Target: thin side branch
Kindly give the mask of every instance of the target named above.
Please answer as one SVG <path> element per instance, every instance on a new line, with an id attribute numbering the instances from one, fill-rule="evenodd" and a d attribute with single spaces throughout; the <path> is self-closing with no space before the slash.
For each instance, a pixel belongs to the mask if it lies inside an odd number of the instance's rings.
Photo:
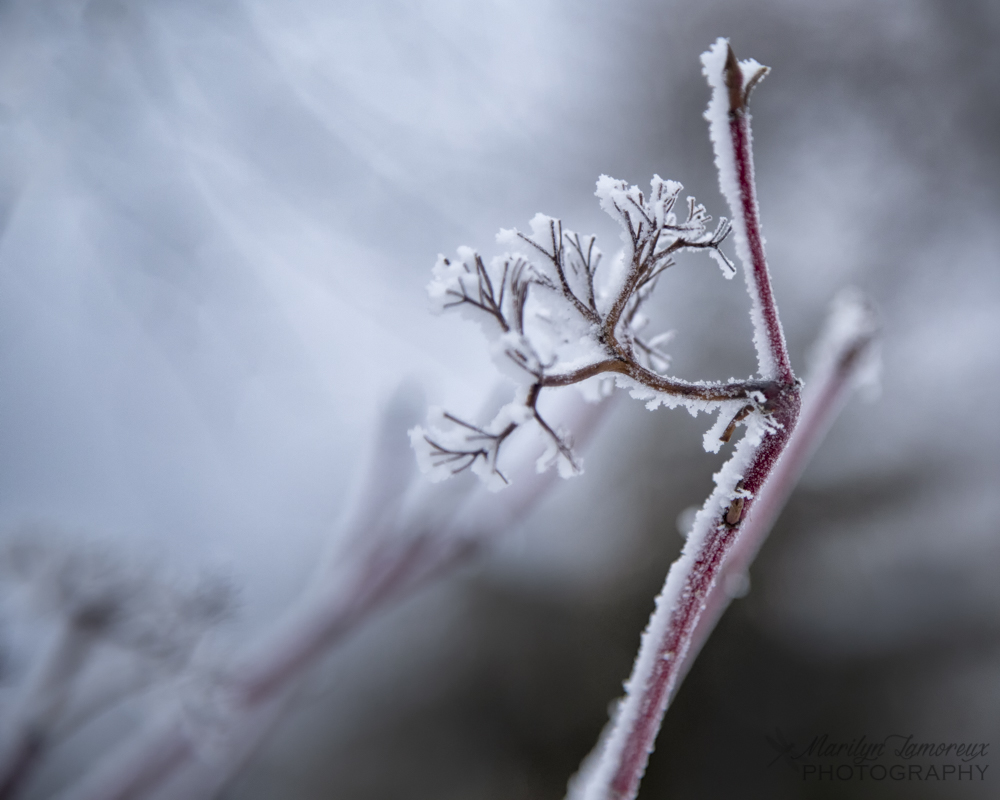
<path id="1" fill-rule="evenodd" d="M 735 217 L 741 218 L 751 257 L 749 267 L 760 305 L 760 310 L 767 333 L 767 342 L 778 378 L 786 382 L 794 381 L 794 377 L 771 286 L 760 223 L 755 184 L 748 100 L 748 92 L 743 89 L 744 75 L 732 49 L 727 47 L 726 83 L 730 88 L 730 129 L 739 189 L 739 206 L 731 208 Z M 738 85 L 739 103 L 732 105 Z M 759 72 L 754 78 L 754 84 L 764 76 Z"/>
<path id="2" fill-rule="evenodd" d="M 770 282 L 756 195 L 749 108 L 749 94 L 769 70 L 753 60 L 739 62 L 726 39 L 719 39 L 702 58 L 705 73 L 713 89 L 713 96 L 706 114 L 718 166 L 721 189 L 732 211 L 737 251 L 744 266 L 747 285 L 752 301 L 751 315 L 754 325 L 754 338 L 761 376 L 792 384 L 794 377 Z"/>

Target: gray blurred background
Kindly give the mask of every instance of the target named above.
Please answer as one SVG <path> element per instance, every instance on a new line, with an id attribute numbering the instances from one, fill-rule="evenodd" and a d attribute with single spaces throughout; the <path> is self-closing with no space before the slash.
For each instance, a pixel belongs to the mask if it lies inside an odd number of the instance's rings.
<path id="1" fill-rule="evenodd" d="M 1000 6 L 987 0 L 939 2 L 419 2 L 8 0 L 0 14 L 0 524 L 36 521 L 121 539 L 177 563 L 223 569 L 243 588 L 234 640 L 263 629 L 287 605 L 332 533 L 384 400 L 404 378 L 422 381 L 428 400 L 463 412 L 488 394 L 494 373 L 475 325 L 429 315 L 423 289 L 436 255 L 466 243 L 491 254 L 494 233 L 545 211 L 615 251 L 618 234 L 591 194 L 601 172 L 644 186 L 654 172 L 679 181 L 717 216 L 723 212 L 702 112 L 709 96 L 697 57 L 720 34 L 774 70 L 753 96 L 758 187 L 776 294 L 797 370 L 836 290 L 852 283 L 877 300 L 884 324 L 882 396 L 874 403 L 852 402 L 832 430 L 752 571 L 752 591 L 729 610 L 670 710 L 641 797 L 942 798 L 996 796 L 1000 774 L 974 787 L 922 782 L 809 784 L 779 761 L 766 736 L 802 743 L 823 732 L 843 740 L 903 733 L 934 741 L 1000 741 L 1000 503 L 997 490 L 1000 195 Z M 558 798 L 606 721 L 665 573 L 683 543 L 674 520 L 705 497 L 722 458 L 701 451 L 706 420 L 624 401 L 586 455 L 587 474 L 564 484 L 496 553 L 378 617 L 325 664 L 257 759 L 224 796 L 231 799 Z M 692 380 L 748 375 L 754 367 L 743 279 L 725 282 L 708 259 L 685 259 L 661 282 L 654 326 L 676 329 L 674 372 Z M 103 742 L 142 716 L 138 710 L 65 744 L 34 791 L 38 798 L 79 769 Z"/>

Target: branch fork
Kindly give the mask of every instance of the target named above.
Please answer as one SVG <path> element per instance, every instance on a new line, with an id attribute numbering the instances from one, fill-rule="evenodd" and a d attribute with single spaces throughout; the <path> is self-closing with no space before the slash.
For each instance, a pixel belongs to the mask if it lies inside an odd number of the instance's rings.
<path id="1" fill-rule="evenodd" d="M 871 351 L 874 332 L 869 315 L 835 348 L 837 367 L 819 376 L 819 391 L 806 409 L 804 430 L 798 429 L 802 404 L 801 385 L 792 370 L 767 267 L 755 190 L 748 97 L 768 71 L 754 60 L 739 62 L 726 40 L 721 39 L 701 58 L 713 93 L 707 113 L 721 187 L 732 212 L 737 251 L 744 266 L 760 374 L 767 383 L 763 398 L 755 395 L 737 411 L 719 438 L 728 443 L 739 423 L 749 428 L 716 478 L 716 488 L 698 514 L 681 556 L 672 566 L 645 633 L 626 692 L 609 729 L 570 786 L 571 800 L 634 800 L 663 717 L 690 665 L 727 603 L 726 576 L 745 572 L 830 418 L 830 394 L 841 394 L 862 353 Z"/>

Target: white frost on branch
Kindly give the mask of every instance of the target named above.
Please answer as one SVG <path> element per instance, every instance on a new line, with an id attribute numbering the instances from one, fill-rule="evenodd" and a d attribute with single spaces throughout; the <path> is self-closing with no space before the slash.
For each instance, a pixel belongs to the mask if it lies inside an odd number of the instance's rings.
<path id="1" fill-rule="evenodd" d="M 509 403 L 502 407 L 491 422 L 481 427 L 459 419 L 440 408 L 430 408 L 428 427 L 416 426 L 408 432 L 420 468 L 432 482 L 439 482 L 467 470 L 478 476 L 491 491 L 497 491 L 507 485 L 507 479 L 498 464 L 500 446 L 515 429 L 531 419 L 531 410 L 521 402 Z"/>
<path id="2" fill-rule="evenodd" d="M 647 238 L 639 236 L 640 245 L 669 256 L 669 250 L 678 240 L 686 239 L 692 242 L 704 242 L 707 231 L 707 224 L 712 219 L 702 204 L 698 204 L 693 196 L 687 198 L 688 218 L 679 224 L 674 209 L 683 185 L 675 181 L 662 179 L 658 174 L 652 177 L 648 199 L 635 185 L 629 187 L 626 182 L 603 175 L 598 180 L 595 195 L 599 198 L 602 209 L 623 227 L 621 237 L 625 247 L 626 262 L 635 250 L 635 227 L 644 223 L 655 233 Z M 735 268 L 720 250 L 713 248 L 709 251 L 720 266 L 725 277 L 730 280 L 735 274 Z M 712 237 L 728 232 L 727 220 L 722 217 Z M 605 286 L 608 297 L 616 297 L 621 286 Z M 641 218 L 636 219 L 628 212 L 633 209 L 640 210 Z M 669 235 L 655 234 L 669 230 Z"/>
<path id="3" fill-rule="evenodd" d="M 745 407 L 743 401 L 736 401 L 720 405 L 720 411 L 715 422 L 705 433 L 703 437 L 703 449 L 709 453 L 718 453 L 725 442 L 724 435 L 727 429 L 743 407 Z M 735 423 L 742 424 L 742 422 Z"/>

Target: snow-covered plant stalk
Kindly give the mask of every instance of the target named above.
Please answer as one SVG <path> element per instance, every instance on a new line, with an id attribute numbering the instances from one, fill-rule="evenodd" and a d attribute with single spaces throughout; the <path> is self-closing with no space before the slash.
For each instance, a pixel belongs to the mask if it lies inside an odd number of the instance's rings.
<path id="1" fill-rule="evenodd" d="M 707 114 L 722 192 L 733 213 L 737 252 L 743 265 L 749 295 L 759 373 L 775 385 L 768 415 L 750 409 L 747 433 L 736 446 L 734 454 L 715 477 L 716 488 L 697 515 L 680 558 L 672 565 L 641 643 L 637 659 L 611 729 L 599 745 L 599 753 L 574 783 L 571 796 L 591 800 L 634 799 L 667 708 L 695 653 L 695 635 L 712 594 L 722 588 L 722 569 L 749 521 L 757 515 L 755 508 L 791 437 L 799 415 L 800 389 L 791 367 L 768 272 L 755 191 L 748 96 L 767 70 L 754 60 L 738 62 L 727 42 L 721 39 L 702 58 L 705 74 L 713 90 Z"/>
<path id="2" fill-rule="evenodd" d="M 521 385 L 515 397 L 488 426 L 477 427 L 445 412 L 436 426 L 413 429 L 411 438 L 422 466 L 437 480 L 470 468 L 496 490 L 507 484 L 500 448 L 518 429 L 533 426 L 550 442 L 549 457 L 538 462 L 540 471 L 556 460 L 564 476 L 580 470 L 566 434 L 552 429 L 537 410 L 542 391 L 606 378 L 640 398 L 650 407 L 684 405 L 691 413 L 719 411 L 719 418 L 705 436 L 705 448 L 716 453 L 741 424 L 747 430 L 715 479 L 716 488 L 697 515 L 681 556 L 672 566 L 642 642 L 633 672 L 613 724 L 573 786 L 571 795 L 589 800 L 634 799 L 667 706 L 711 625 L 704 613 L 723 592 L 723 570 L 735 552 L 753 553 L 766 533 L 800 467 L 778 470 L 799 418 L 801 385 L 792 369 L 770 281 L 755 191 L 748 98 L 768 69 L 753 60 L 738 62 L 726 40 L 720 38 L 701 59 L 713 93 L 707 112 L 721 188 L 731 210 L 733 223 L 723 220 L 710 232 L 706 210 L 691 197 L 683 222 L 673 213 L 682 185 L 654 176 L 649 195 L 602 175 L 595 191 L 604 210 L 623 226 L 624 251 L 607 272 L 600 271 L 595 239 L 565 230 L 561 221 L 539 214 L 531 222 L 530 234 L 502 229 L 497 242 L 512 249 L 487 263 L 476 251 L 460 247 L 457 260 L 439 257 L 429 291 L 441 310 L 455 308 L 481 321 L 492 341 L 495 360 Z M 736 272 L 719 247 L 732 228 L 750 299 L 759 376 L 744 381 L 690 382 L 668 376 L 669 357 L 660 349 L 667 335 L 644 339 L 642 306 L 678 251 L 705 250 L 716 259 L 728 279 Z M 812 433 L 821 430 L 833 407 L 819 405 L 810 424 Z M 749 529 L 754 548 L 739 544 Z"/>
<path id="3" fill-rule="evenodd" d="M 719 247 L 731 229 L 725 218 L 711 231 L 706 227 L 711 218 L 693 198 L 688 197 L 686 218 L 679 220 L 674 211 L 683 185 L 654 176 L 648 196 L 635 187 L 602 175 L 595 191 L 603 209 L 621 225 L 626 249 L 608 271 L 597 271 L 603 254 L 595 246 L 596 238 L 565 230 L 561 221 L 538 213 L 531 221 L 531 234 L 502 229 L 497 241 L 516 249 L 485 263 L 480 254 L 467 247 L 459 248 L 457 261 L 440 256 L 428 292 L 439 310 L 460 309 L 481 322 L 492 339 L 497 363 L 521 385 L 513 402 L 505 405 L 487 426 L 476 426 L 442 411 L 437 426 L 413 428 L 410 435 L 421 466 L 436 481 L 469 469 L 479 475 L 493 491 L 509 483 L 500 466 L 501 447 L 519 428 L 536 427 L 550 444 L 537 466 L 540 473 L 556 462 L 565 477 L 581 471 L 567 435 L 552 428 L 538 409 L 543 390 L 587 383 L 592 396 L 600 397 L 604 386 L 593 381 L 611 377 L 650 405 L 684 405 L 694 412 L 720 409 L 740 412 L 734 424 L 756 409 L 766 411 L 781 387 L 773 380 L 692 383 L 668 376 L 669 357 L 661 349 L 669 333 L 646 340 L 639 333 L 648 321 L 641 311 L 663 272 L 673 265 L 674 253 L 703 249 L 712 255 L 729 278 L 736 272 Z"/>
<path id="4" fill-rule="evenodd" d="M 187 693 L 151 720 L 146 730 L 109 756 L 61 796 L 65 800 L 135 800 L 160 792 L 169 781 L 186 800 L 212 797 L 243 765 L 274 723 L 307 670 L 378 609 L 461 564 L 528 513 L 554 484 L 554 475 L 531 475 L 529 469 L 539 454 L 527 441 L 511 462 L 515 471 L 526 474 L 503 496 L 479 489 L 445 486 L 431 487 L 400 465 L 413 463 L 397 444 L 405 442 L 406 425 L 393 424 L 393 414 L 387 412 L 363 486 L 339 536 L 341 545 L 294 607 L 251 648 L 216 666 L 211 675 L 194 676 Z M 567 397 L 560 413 L 585 440 L 606 413 L 608 402 L 595 406 Z"/>
<path id="5" fill-rule="evenodd" d="M 692 637 L 687 660 L 688 669 L 732 598 L 745 592 L 749 585 L 748 570 L 812 455 L 848 398 L 857 389 L 877 389 L 880 365 L 876 336 L 878 327 L 874 310 L 857 290 L 844 289 L 835 298 L 823 331 L 813 349 L 810 368 L 806 378 L 800 414 L 794 431 L 780 460 L 757 498 L 753 514 L 748 516 L 721 570 L 721 578 L 710 593 Z M 683 671 L 677 680 L 683 680 Z"/>

